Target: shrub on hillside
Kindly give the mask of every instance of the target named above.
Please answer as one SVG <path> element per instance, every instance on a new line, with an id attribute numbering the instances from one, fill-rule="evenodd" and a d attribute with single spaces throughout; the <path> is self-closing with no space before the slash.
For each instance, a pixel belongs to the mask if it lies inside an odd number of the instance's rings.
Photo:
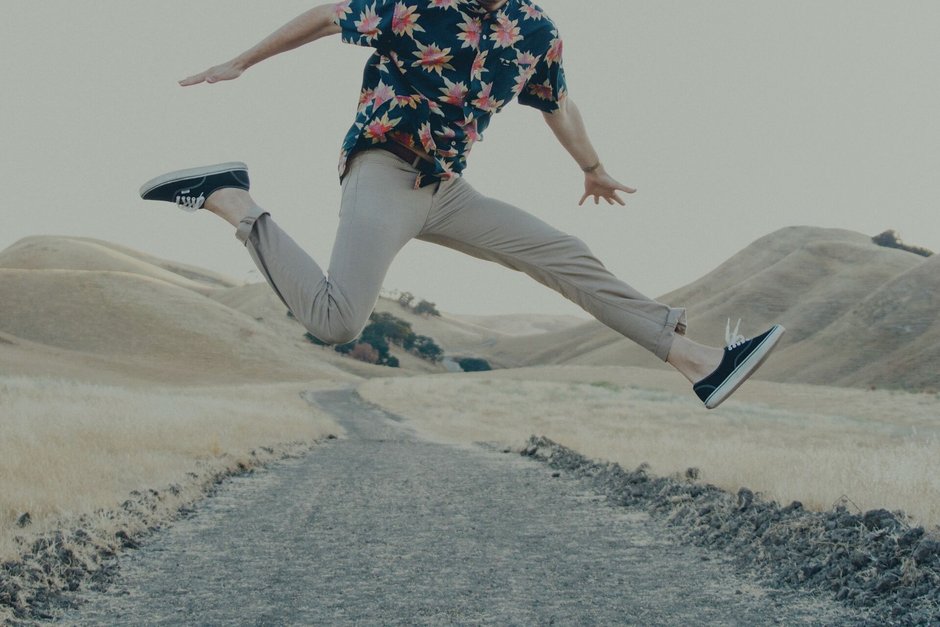
<path id="1" fill-rule="evenodd" d="M 415 296 L 409 292 L 404 292 L 397 295 L 397 302 L 402 308 L 418 315 L 440 317 L 441 315 L 437 309 L 435 303 L 422 299 L 414 306 Z"/>
<path id="2" fill-rule="evenodd" d="M 933 252 L 925 248 L 906 245 L 902 242 L 898 233 L 893 230 L 887 230 L 872 237 L 872 241 L 876 244 L 880 246 L 903 250 L 925 257 L 933 256 Z"/>
<path id="3" fill-rule="evenodd" d="M 393 367 L 399 367 L 400 363 L 398 359 L 390 354 L 390 344 L 395 344 L 424 359 L 434 362 L 440 361 L 443 357 L 443 349 L 429 337 L 416 335 L 408 322 L 384 312 L 374 312 L 370 317 L 370 322 L 363 330 L 357 339 L 346 344 L 333 346 L 335 351 L 371 363 Z M 304 337 L 310 342 L 320 346 L 328 346 L 309 332 Z"/>
<path id="4" fill-rule="evenodd" d="M 316 337 L 310 332 L 306 332 L 304 336 L 308 341 L 316 345 L 321 346 L 327 346 L 327 344 Z"/>
<path id="5" fill-rule="evenodd" d="M 434 362 L 439 362 L 443 357 L 443 350 L 440 346 L 436 344 L 432 338 L 421 335 L 417 335 L 414 340 L 412 352 L 422 358 Z"/>
<path id="6" fill-rule="evenodd" d="M 370 325 L 367 327 L 372 335 L 383 337 L 392 343 L 397 345 L 402 346 L 408 338 L 414 336 L 411 324 L 388 313 L 381 312 L 375 312 L 370 317 Z"/>
<path id="7" fill-rule="evenodd" d="M 411 304 L 414 300 L 414 295 L 409 292 L 402 292 L 398 297 L 398 302 L 400 306 L 406 309 L 411 309 Z"/>
<path id="8" fill-rule="evenodd" d="M 379 362 L 380 357 L 378 351 L 369 344 L 360 342 L 356 344 L 356 345 L 350 353 L 350 357 L 367 363 L 376 364 Z"/>
<path id="9" fill-rule="evenodd" d="M 491 371 L 492 367 L 487 360 L 478 358 L 458 358 L 456 361 L 464 372 L 474 372 Z"/>
<path id="10" fill-rule="evenodd" d="M 426 300 L 421 300 L 412 310 L 415 314 L 427 316 L 431 316 L 440 317 L 441 315 L 437 309 L 435 304 Z"/>
<path id="11" fill-rule="evenodd" d="M 347 355 L 351 353 L 355 348 L 359 341 L 354 340 L 354 341 L 344 344 L 334 346 L 334 350 L 339 353 Z"/>

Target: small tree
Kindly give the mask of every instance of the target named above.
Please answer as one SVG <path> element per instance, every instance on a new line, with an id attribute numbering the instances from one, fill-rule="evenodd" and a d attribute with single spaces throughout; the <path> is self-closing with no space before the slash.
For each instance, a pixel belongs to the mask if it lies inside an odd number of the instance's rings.
<path id="1" fill-rule="evenodd" d="M 895 248 L 899 248 L 901 244 L 899 234 L 893 230 L 887 230 L 872 237 L 872 241 L 879 246 Z"/>
<path id="2" fill-rule="evenodd" d="M 358 343 L 349 354 L 352 358 L 371 364 L 377 364 L 379 361 L 379 354 L 377 350 L 367 343 Z"/>
<path id="3" fill-rule="evenodd" d="M 366 326 L 358 340 L 369 345 L 376 350 L 379 356 L 379 362 L 382 363 L 389 357 L 389 344 L 386 338 L 381 332 L 381 330 L 374 325 L 371 324 Z"/>
<path id="4" fill-rule="evenodd" d="M 456 360 L 458 364 L 464 372 L 473 372 L 490 371 L 493 369 L 487 360 L 478 358 L 460 358 Z"/>
<path id="5" fill-rule="evenodd" d="M 371 322 L 367 329 L 370 329 L 372 334 L 384 337 L 394 344 L 402 345 L 407 338 L 414 335 L 411 324 L 388 313 L 373 313 L 370 318 Z"/>
<path id="6" fill-rule="evenodd" d="M 440 317 L 440 313 L 437 309 L 435 304 L 426 300 L 422 300 L 414 307 L 413 312 L 420 315 Z"/>
<path id="7" fill-rule="evenodd" d="M 348 343 L 334 346 L 334 350 L 337 352 L 343 354 L 350 354 L 354 350 L 358 343 L 357 341 L 353 341 Z"/>
<path id="8" fill-rule="evenodd" d="M 407 309 L 411 309 L 411 304 L 414 300 L 414 295 L 409 292 L 402 292 L 398 298 L 398 302 L 403 308 Z"/>
<path id="9" fill-rule="evenodd" d="M 316 337 L 311 333 L 307 332 L 304 336 L 308 341 L 316 345 L 321 346 L 327 346 L 327 344 Z"/>
<path id="10" fill-rule="evenodd" d="M 902 242 L 898 233 L 893 230 L 887 230 L 872 237 L 872 242 L 880 246 L 898 249 L 913 253 L 925 257 L 933 256 L 933 252 L 925 248 L 907 245 Z"/>
<path id="11" fill-rule="evenodd" d="M 339 353 L 349 355 L 362 361 L 394 367 L 400 367 L 399 360 L 390 354 L 390 342 L 400 346 L 424 359 L 437 362 L 443 358 L 443 349 L 429 337 L 416 335 L 409 323 L 388 313 L 374 313 L 370 317 L 370 322 L 363 330 L 357 339 L 348 343 L 334 346 L 334 350 Z M 328 345 L 308 332 L 305 336 L 307 340 L 317 345 L 324 346 Z"/>
<path id="12" fill-rule="evenodd" d="M 443 350 L 432 338 L 421 335 L 415 336 L 413 352 L 420 357 L 433 362 L 437 362 L 441 360 L 443 356 Z"/>

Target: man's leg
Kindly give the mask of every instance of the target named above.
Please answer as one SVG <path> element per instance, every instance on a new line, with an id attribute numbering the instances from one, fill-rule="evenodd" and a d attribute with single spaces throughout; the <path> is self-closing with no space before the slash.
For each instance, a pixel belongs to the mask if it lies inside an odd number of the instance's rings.
<path id="1" fill-rule="evenodd" d="M 686 311 L 651 300 L 611 274 L 581 240 L 561 232 L 535 217 L 509 204 L 480 195 L 463 179 L 442 186 L 425 229 L 418 237 L 524 272 L 578 304 L 605 324 L 646 348 L 675 367 L 694 383 L 714 371 L 721 361 L 724 350 L 698 344 L 684 337 Z"/>
<path id="2" fill-rule="evenodd" d="M 349 342 L 359 334 L 373 310 L 389 265 L 402 246 L 418 233 L 425 220 L 430 202 L 431 190 L 412 190 L 414 175 L 396 156 L 384 152 L 368 151 L 355 158 L 344 181 L 340 219 L 328 274 L 276 224 L 267 212 L 259 208 L 245 190 L 221 189 L 206 200 L 205 207 L 237 228 L 237 235 L 270 285 L 299 321 L 318 339 L 333 344 Z"/>

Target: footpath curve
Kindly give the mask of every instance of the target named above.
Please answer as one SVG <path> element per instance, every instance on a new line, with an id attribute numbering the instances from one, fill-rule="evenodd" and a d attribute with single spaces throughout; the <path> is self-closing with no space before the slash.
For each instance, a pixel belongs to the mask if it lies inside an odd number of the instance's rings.
<path id="1" fill-rule="evenodd" d="M 654 625 L 855 624 L 859 616 L 832 602 L 796 592 L 766 589 L 740 576 L 708 551 L 676 543 L 668 531 L 641 512 L 612 506 L 577 479 L 529 459 L 485 446 L 459 447 L 424 441 L 399 419 L 361 400 L 352 388 L 312 394 L 310 400 L 334 415 L 346 430 L 347 437 L 325 443 L 303 458 L 285 461 L 251 475 L 231 479 L 194 513 L 120 558 L 120 576 L 106 593 L 83 593 L 80 606 L 60 619 L 67 624 L 244 624 L 248 625 L 323 624 L 621 624 Z"/>

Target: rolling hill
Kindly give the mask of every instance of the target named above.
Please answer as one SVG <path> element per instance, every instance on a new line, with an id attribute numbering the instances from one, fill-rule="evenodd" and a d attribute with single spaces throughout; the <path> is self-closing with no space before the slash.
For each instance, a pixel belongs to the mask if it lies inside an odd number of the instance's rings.
<path id="1" fill-rule="evenodd" d="M 365 364 L 353 364 L 345 371 L 334 365 L 340 358 L 326 355 L 302 340 L 302 332 L 288 339 L 247 314 L 208 297 L 235 288 L 235 281 L 211 272 L 151 257 L 110 243 L 90 239 L 46 236 L 26 238 L 0 253 L 0 359 L 0 372 L 11 374 L 52 374 L 92 380 L 117 378 L 166 383 L 348 379 Z"/>
<path id="2" fill-rule="evenodd" d="M 940 335 L 936 335 L 940 257 L 925 258 L 904 251 L 877 246 L 865 235 L 846 230 L 809 227 L 789 227 L 762 237 L 695 282 L 662 296 L 657 300 L 688 308 L 689 338 L 716 346 L 723 341 L 726 319 L 743 319 L 741 331 L 751 336 L 778 321 L 789 330 L 776 354 L 759 375 L 771 380 L 842 385 L 926 388 L 940 386 Z M 666 366 L 625 338 L 594 321 L 573 328 L 530 338 L 508 338 L 488 353 L 493 362 L 505 366 L 531 366 L 540 364 Z"/>
<path id="3" fill-rule="evenodd" d="M 164 260 L 106 242 L 85 238 L 39 236 L 23 239 L 0 253 L 0 370 L 14 373 L 45 367 L 70 372 L 99 371 L 164 381 L 342 378 L 440 372 L 444 369 L 395 349 L 403 367 L 398 371 L 357 362 L 305 341 L 303 330 L 265 283 L 245 285 L 216 273 Z M 658 299 L 688 309 L 689 337 L 704 343 L 721 344 L 726 320 L 743 318 L 741 331 L 749 336 L 778 321 L 789 330 L 776 354 L 760 372 L 761 379 L 862 387 L 940 388 L 940 256 L 925 258 L 905 251 L 877 246 L 865 235 L 846 230 L 791 226 L 760 238 L 699 279 Z M 483 357 L 498 367 L 556 365 L 668 367 L 637 346 L 596 321 L 581 323 L 570 317 L 416 315 L 382 297 L 375 308 L 409 321 L 416 333 L 433 337 L 449 355 Z"/>

